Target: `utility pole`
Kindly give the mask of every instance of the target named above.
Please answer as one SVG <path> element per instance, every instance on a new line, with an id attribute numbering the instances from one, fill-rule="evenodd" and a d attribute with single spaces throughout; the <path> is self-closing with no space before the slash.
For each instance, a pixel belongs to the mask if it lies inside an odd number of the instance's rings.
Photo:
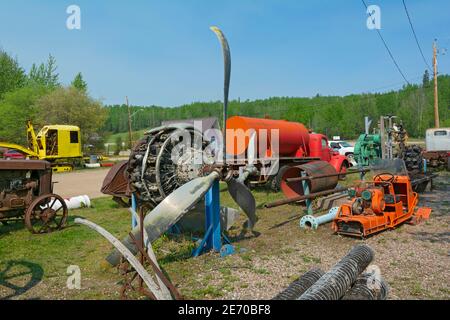
<path id="1" fill-rule="evenodd" d="M 128 98 L 126 95 L 126 101 L 128 113 L 128 118 L 129 136 L 129 141 L 130 149 L 132 149 L 133 145 L 132 138 L 132 134 L 131 117 L 130 107 L 129 104 Z"/>
<path id="2" fill-rule="evenodd" d="M 435 128 L 439 128 L 440 127 L 439 122 L 440 124 L 439 117 L 438 101 L 438 97 L 437 68 L 437 52 L 436 39 L 433 44 L 433 57 L 434 77 L 434 108 L 435 124 Z"/>

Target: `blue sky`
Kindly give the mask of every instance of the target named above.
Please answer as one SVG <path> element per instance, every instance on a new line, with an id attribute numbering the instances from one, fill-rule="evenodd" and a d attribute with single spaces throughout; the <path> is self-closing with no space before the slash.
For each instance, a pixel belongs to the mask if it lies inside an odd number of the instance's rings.
<path id="1" fill-rule="evenodd" d="M 132 104 L 172 106 L 197 101 L 222 100 L 223 70 L 220 45 L 208 26 L 217 25 L 224 31 L 230 44 L 232 56 L 232 77 L 230 98 L 252 99 L 279 96 L 341 95 L 400 88 L 403 80 L 395 68 L 375 31 L 367 29 L 365 8 L 360 0 L 325 1 L 273 0 L 162 0 L 154 1 L 82 0 L 62 1 L 0 0 L 0 47 L 17 57 L 20 63 L 28 70 L 33 62 L 44 62 L 49 53 L 56 57 L 62 83 L 69 83 L 77 72 L 82 72 L 89 85 L 91 95 L 109 104 L 123 103 L 127 94 Z M 401 0 L 365 0 L 369 4 L 378 4 L 381 8 L 381 31 L 407 78 L 413 82 L 418 82 L 426 67 L 415 44 Z M 431 48 L 433 39 L 438 38 L 441 46 L 450 48 L 450 0 L 406 0 L 420 43 L 431 64 Z M 66 25 L 66 9 L 71 3 L 81 7 L 81 30 L 67 30 Z M 450 54 L 439 58 L 440 73 L 450 73 Z"/>

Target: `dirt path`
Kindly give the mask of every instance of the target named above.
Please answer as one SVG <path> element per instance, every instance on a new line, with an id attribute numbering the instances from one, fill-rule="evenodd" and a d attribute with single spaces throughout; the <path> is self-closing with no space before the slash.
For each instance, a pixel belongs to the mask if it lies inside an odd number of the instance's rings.
<path id="1" fill-rule="evenodd" d="M 65 198 L 81 195 L 88 195 L 91 199 L 105 196 L 100 190 L 104 179 L 110 168 L 100 168 L 102 169 L 83 170 L 66 173 L 53 174 L 53 181 L 57 182 L 54 186 L 54 192 Z"/>

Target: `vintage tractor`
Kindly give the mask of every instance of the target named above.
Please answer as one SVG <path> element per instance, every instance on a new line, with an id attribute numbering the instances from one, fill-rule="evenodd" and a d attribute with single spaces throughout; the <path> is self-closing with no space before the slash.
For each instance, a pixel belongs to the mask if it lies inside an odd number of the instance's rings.
<path id="1" fill-rule="evenodd" d="M 58 195 L 53 194 L 52 171 L 51 165 L 48 161 L 34 160 L 0 160 L 0 222 L 5 225 L 11 221 L 20 220 L 24 220 L 27 229 L 32 233 L 48 233 L 63 228 L 66 222 L 68 214 L 68 210 L 65 200 Z"/>
<path id="2" fill-rule="evenodd" d="M 379 161 L 373 173 L 372 181 L 368 182 L 363 182 L 360 186 L 349 189 L 350 201 L 340 206 L 332 225 L 333 230 L 339 234 L 352 236 L 363 237 L 382 231 L 394 228 L 400 224 L 407 221 L 414 224 L 418 223 L 424 219 L 428 219 L 431 212 L 431 208 L 417 208 L 418 200 L 418 193 L 414 192 L 410 178 L 406 170 L 404 163 L 401 159 Z"/>

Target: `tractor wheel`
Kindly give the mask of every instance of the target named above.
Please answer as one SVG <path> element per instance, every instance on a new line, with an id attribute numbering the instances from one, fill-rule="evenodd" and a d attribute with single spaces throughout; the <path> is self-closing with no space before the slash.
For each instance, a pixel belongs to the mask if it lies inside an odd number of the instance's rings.
<path id="1" fill-rule="evenodd" d="M 30 232 L 34 234 L 42 234 L 51 232 L 55 230 L 59 230 L 65 226 L 68 214 L 68 208 L 63 198 L 55 194 L 48 194 L 37 197 L 26 210 L 25 215 L 25 225 Z"/>

